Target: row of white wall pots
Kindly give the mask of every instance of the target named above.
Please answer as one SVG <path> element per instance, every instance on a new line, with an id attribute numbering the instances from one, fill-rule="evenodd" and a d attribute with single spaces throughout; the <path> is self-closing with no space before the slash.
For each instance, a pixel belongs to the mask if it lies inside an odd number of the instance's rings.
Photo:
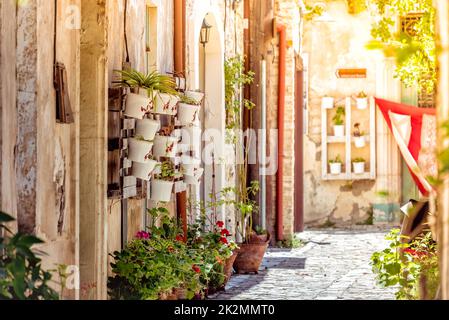
<path id="1" fill-rule="evenodd" d="M 353 162 L 353 170 L 354 174 L 364 174 L 365 172 L 365 162 Z M 330 163 L 330 173 L 333 175 L 338 175 L 342 173 L 342 164 L 340 163 Z"/>
<path id="2" fill-rule="evenodd" d="M 335 99 L 332 97 L 323 97 L 322 100 L 322 108 L 327 109 L 333 109 L 335 104 Z M 368 98 L 356 98 L 356 105 L 357 109 L 363 110 L 368 108 Z"/>
<path id="3" fill-rule="evenodd" d="M 175 158 L 178 152 L 178 138 L 176 137 L 164 136 L 157 135 L 155 136 L 153 152 L 154 157 L 158 158 L 161 157 L 171 158 Z"/>
<path id="4" fill-rule="evenodd" d="M 125 110 L 124 114 L 131 118 L 139 119 L 143 119 L 145 115 L 149 113 L 166 115 L 175 116 L 177 113 L 177 107 L 179 100 L 177 97 L 163 93 L 155 92 L 154 104 L 152 98 L 148 97 L 146 91 L 142 91 L 143 89 L 139 92 L 143 92 L 146 94 L 139 94 L 129 93 L 126 98 Z"/>

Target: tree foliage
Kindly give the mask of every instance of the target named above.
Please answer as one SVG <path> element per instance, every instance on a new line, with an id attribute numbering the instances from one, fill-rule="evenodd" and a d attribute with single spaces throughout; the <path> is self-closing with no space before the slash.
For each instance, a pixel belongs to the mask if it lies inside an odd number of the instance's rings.
<path id="1" fill-rule="evenodd" d="M 420 89 L 431 93 L 435 89 L 436 79 L 436 63 L 435 18 L 435 9 L 431 0 L 371 0 L 375 13 L 380 18 L 373 26 L 371 33 L 374 39 L 366 46 L 371 49 L 382 49 L 387 57 L 396 57 L 397 61 L 396 77 L 400 79 L 407 87 L 416 86 Z M 403 18 L 410 14 L 416 14 L 419 18 L 409 26 L 408 32 L 404 32 L 396 25 L 397 18 Z"/>

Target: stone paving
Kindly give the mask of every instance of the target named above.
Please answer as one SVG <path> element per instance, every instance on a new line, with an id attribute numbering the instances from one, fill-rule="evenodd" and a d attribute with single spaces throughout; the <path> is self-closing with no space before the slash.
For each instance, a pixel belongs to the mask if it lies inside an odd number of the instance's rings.
<path id="1" fill-rule="evenodd" d="M 258 275 L 234 275 L 227 287 L 227 291 L 212 298 L 218 300 L 390 300 L 394 299 L 394 289 L 382 288 L 376 285 L 370 264 L 370 257 L 373 252 L 383 249 L 387 246 L 384 236 L 388 231 L 372 230 L 330 230 L 308 231 L 298 235 L 305 245 L 299 249 L 270 249 Z"/>

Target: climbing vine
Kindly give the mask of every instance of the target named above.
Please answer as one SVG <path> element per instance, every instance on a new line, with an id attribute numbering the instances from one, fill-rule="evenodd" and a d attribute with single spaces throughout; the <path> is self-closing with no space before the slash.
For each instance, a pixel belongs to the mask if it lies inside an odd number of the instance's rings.
<path id="1" fill-rule="evenodd" d="M 416 86 L 421 90 L 425 90 L 430 93 L 434 91 L 436 82 L 436 64 L 435 17 L 435 10 L 432 0 L 371 0 L 373 4 L 374 14 L 379 17 L 378 21 L 374 24 L 371 33 L 374 40 L 369 43 L 367 47 L 370 49 L 378 49 L 383 50 L 384 54 L 389 57 L 396 57 L 397 62 L 396 77 L 400 79 L 407 87 Z M 397 18 L 403 19 L 411 14 L 415 19 L 406 20 L 407 25 L 405 31 L 400 28 L 396 25 Z"/>

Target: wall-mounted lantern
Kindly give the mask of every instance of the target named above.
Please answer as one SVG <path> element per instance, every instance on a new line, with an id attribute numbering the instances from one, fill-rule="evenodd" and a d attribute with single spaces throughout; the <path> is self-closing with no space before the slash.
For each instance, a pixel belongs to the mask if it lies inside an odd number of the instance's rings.
<path id="1" fill-rule="evenodd" d="M 209 42 L 210 38 L 210 33 L 212 26 L 207 22 L 206 17 L 203 21 L 203 22 L 200 34 L 200 43 L 205 47 L 208 42 Z"/>

